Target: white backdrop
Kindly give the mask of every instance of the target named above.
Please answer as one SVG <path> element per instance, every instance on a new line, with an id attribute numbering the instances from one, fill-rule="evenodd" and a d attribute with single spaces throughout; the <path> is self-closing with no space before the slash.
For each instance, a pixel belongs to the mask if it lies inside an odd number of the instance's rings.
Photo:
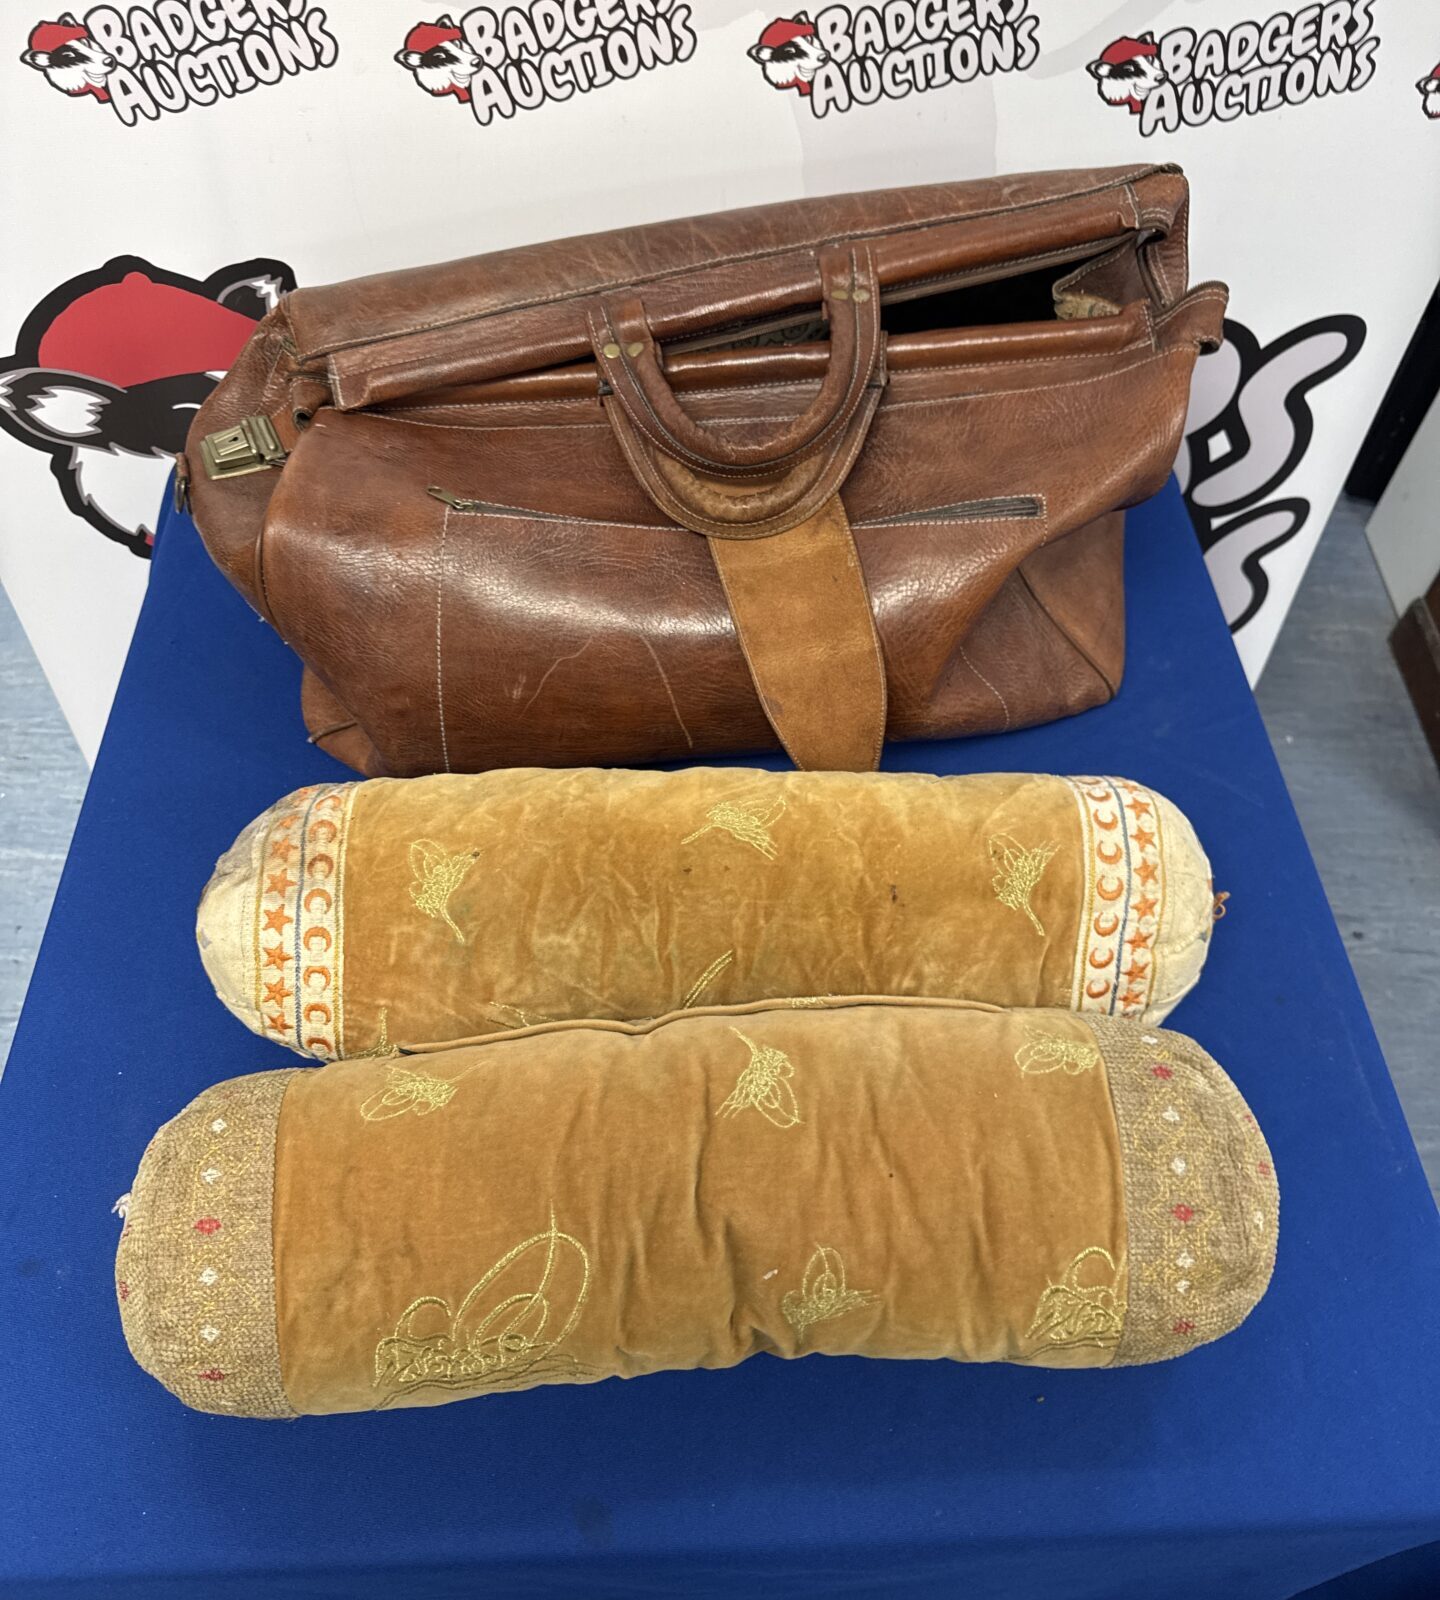
<path id="1" fill-rule="evenodd" d="M 1193 181 L 1192 274 L 1232 285 L 1230 345 L 1199 365 L 1181 476 L 1216 585 L 1252 678 L 1259 672 L 1353 454 L 1440 269 L 1440 96 L 1422 93 L 1440 54 L 1440 16 L 1431 0 L 1336 0 L 1277 12 L 1256 0 L 915 0 L 783 14 L 736 0 L 556 0 L 441 12 L 406 0 L 153 0 L 54 15 L 12 3 L 0 58 L 1 214 L 6 220 L 0 298 L 0 574 L 87 755 L 95 750 L 148 570 L 145 553 L 175 436 L 266 302 L 290 282 L 320 282 L 547 237 L 808 194 L 1057 166 L 1179 161 Z"/>

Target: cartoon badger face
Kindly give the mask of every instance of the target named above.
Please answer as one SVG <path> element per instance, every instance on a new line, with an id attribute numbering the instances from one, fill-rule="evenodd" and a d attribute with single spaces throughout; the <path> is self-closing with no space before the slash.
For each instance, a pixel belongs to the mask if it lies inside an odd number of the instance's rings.
<path id="1" fill-rule="evenodd" d="M 1133 114 L 1138 114 L 1144 101 L 1153 90 L 1166 81 L 1166 74 L 1161 64 L 1153 32 L 1148 32 L 1136 38 L 1123 37 L 1110 44 L 1097 60 L 1089 63 L 1088 70 L 1096 80 L 1100 96 L 1110 105 L 1128 105 Z"/>
<path id="2" fill-rule="evenodd" d="M 43 72 L 50 85 L 68 96 L 92 95 L 103 102 L 111 99 L 105 82 L 116 65 L 115 58 L 97 45 L 84 25 L 78 22 L 72 14 L 66 12 L 59 22 L 40 22 L 31 32 L 27 48 L 20 57 L 23 63 Z"/>
<path id="3" fill-rule="evenodd" d="M 432 23 L 417 23 L 407 34 L 404 47 L 394 59 L 412 72 L 417 83 L 432 96 L 452 95 L 464 102 L 471 101 L 470 84 L 481 63 L 479 57 L 464 41 L 462 31 L 447 14 Z"/>
<path id="4" fill-rule="evenodd" d="M 1420 79 L 1416 86 L 1421 95 L 1424 112 L 1430 119 L 1440 119 L 1440 64 L 1437 64 L 1430 76 Z"/>
<path id="5" fill-rule="evenodd" d="M 68 508 L 98 531 L 141 556 L 147 556 L 164 485 L 197 411 L 253 333 L 257 322 L 295 282 L 290 267 L 270 258 L 230 264 L 202 282 L 163 272 L 138 257 L 122 257 L 56 287 L 25 320 L 13 355 L 0 355 L 0 433 L 51 457 L 51 469 Z"/>
<path id="6" fill-rule="evenodd" d="M 811 95 L 812 81 L 817 71 L 829 62 L 830 56 L 818 40 L 816 29 L 805 11 L 800 11 L 793 18 L 774 20 L 762 33 L 759 42 L 748 51 L 749 56 L 761 65 L 766 80 L 777 89 L 795 88 L 801 95 Z"/>

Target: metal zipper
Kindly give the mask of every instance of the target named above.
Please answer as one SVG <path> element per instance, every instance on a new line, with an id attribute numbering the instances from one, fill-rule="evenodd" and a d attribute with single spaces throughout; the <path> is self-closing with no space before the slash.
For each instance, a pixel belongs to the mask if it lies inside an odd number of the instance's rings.
<path id="1" fill-rule="evenodd" d="M 918 511 L 862 520 L 854 523 L 854 527 L 874 527 L 944 521 L 964 521 L 1038 518 L 1043 513 L 1043 502 L 1036 496 L 1010 496 L 976 499 Z M 427 494 L 459 512 L 489 514 L 555 522 L 572 522 L 577 519 L 563 515 L 460 496 L 439 486 L 427 486 Z"/>
<path id="2" fill-rule="evenodd" d="M 867 519 L 854 523 L 855 528 L 948 521 L 964 521 L 1039 518 L 1043 512 L 1043 502 L 1036 496 L 1010 496 L 978 499 L 917 511 Z"/>
<path id="3" fill-rule="evenodd" d="M 459 512 L 481 513 L 555 522 L 570 522 L 576 519 L 566 516 L 460 496 L 442 487 L 432 485 L 427 487 L 427 494 Z"/>

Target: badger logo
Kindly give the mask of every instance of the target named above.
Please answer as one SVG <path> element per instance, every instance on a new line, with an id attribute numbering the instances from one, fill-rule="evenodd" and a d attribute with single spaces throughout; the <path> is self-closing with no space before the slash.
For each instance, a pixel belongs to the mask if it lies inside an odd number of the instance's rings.
<path id="1" fill-rule="evenodd" d="M 416 82 L 430 95 L 440 97 L 452 95 L 464 104 L 471 101 L 471 83 L 481 63 L 478 54 L 465 43 L 461 30 L 447 14 L 432 23 L 420 23 L 409 29 L 403 49 L 396 53 L 395 61 L 410 70 Z"/>
<path id="2" fill-rule="evenodd" d="M 757 44 L 750 48 L 748 55 L 761 66 L 763 74 L 771 86 L 779 90 L 794 89 L 802 96 L 811 96 L 813 80 L 818 70 L 830 61 L 830 54 L 819 42 L 816 27 L 802 10 L 792 18 L 773 20 L 763 31 Z"/>
<path id="3" fill-rule="evenodd" d="M 59 21 L 38 23 L 31 32 L 27 48 L 20 57 L 23 63 L 42 72 L 52 87 L 70 97 L 92 96 L 103 103 L 111 99 L 105 83 L 116 65 L 116 59 L 93 40 L 87 27 L 67 12 Z"/>
<path id="4" fill-rule="evenodd" d="M 1159 50 L 1152 31 L 1135 38 L 1126 36 L 1112 42 L 1097 59 L 1088 64 L 1088 70 L 1096 80 L 1099 94 L 1107 104 L 1128 107 L 1132 114 L 1139 114 L 1145 100 L 1153 90 L 1166 81 L 1166 73 L 1159 59 Z"/>
<path id="5" fill-rule="evenodd" d="M 1428 118 L 1440 120 L 1440 63 L 1428 76 L 1418 81 L 1416 87 L 1422 97 L 1423 110 Z"/>
<path id="6" fill-rule="evenodd" d="M 48 453 L 66 505 L 98 531 L 143 557 L 150 555 L 154 519 L 174 457 L 183 447 L 192 417 L 249 338 L 257 322 L 295 282 L 291 268 L 276 260 L 260 259 L 227 266 L 203 281 L 163 272 L 138 257 L 120 257 L 91 273 L 68 280 L 43 298 L 23 324 L 12 356 L 0 358 L 0 428 L 25 444 Z"/>

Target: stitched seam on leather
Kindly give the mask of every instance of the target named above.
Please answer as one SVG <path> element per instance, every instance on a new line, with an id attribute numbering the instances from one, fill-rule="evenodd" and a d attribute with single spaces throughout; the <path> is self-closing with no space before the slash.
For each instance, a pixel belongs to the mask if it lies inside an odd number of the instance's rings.
<path id="1" fill-rule="evenodd" d="M 1222 309 L 1228 305 L 1229 294 L 1227 289 L 1217 288 L 1200 288 L 1183 297 L 1154 319 L 1157 330 L 1163 328 L 1172 317 L 1199 302 L 1214 301 L 1221 305 Z M 1197 349 L 1201 348 L 1202 340 L 1191 341 Z"/>
<path id="2" fill-rule="evenodd" d="M 873 603 L 847 511 L 837 491 L 835 497 L 839 503 L 851 567 L 860 590 L 878 677 L 880 705 L 875 738 L 870 751 L 869 770 L 874 770 L 878 765 L 883 746 L 888 717 L 888 679 L 885 660 L 874 617 Z"/>
<path id="3" fill-rule="evenodd" d="M 1187 353 L 1193 346 L 1187 344 L 1163 350 L 1110 372 L 1060 383 L 993 390 L 968 391 L 949 395 L 910 400 L 885 399 L 887 409 L 894 410 L 950 404 L 966 400 L 1004 399 L 1024 394 L 1043 393 L 1090 385 L 1128 376 L 1156 362 Z M 425 422 L 397 416 L 395 422 L 405 425 L 468 433 L 499 430 Z M 570 427 L 600 427 L 609 425 L 601 423 L 554 424 L 536 423 L 527 426 L 555 430 Z M 730 419 L 710 419 L 712 424 L 749 422 L 755 419 L 742 417 Z"/>
<path id="4" fill-rule="evenodd" d="M 406 416 L 390 416 L 387 412 L 386 417 L 399 425 L 426 428 L 439 431 L 452 431 L 467 434 L 489 431 L 517 431 L 512 424 L 502 427 L 488 428 L 482 425 L 430 422 Z M 607 421 L 596 422 L 550 423 L 537 422 L 521 425 L 526 428 L 550 431 L 585 428 L 610 430 L 611 426 Z"/>
<path id="5" fill-rule="evenodd" d="M 973 391 L 969 393 L 905 401 L 892 401 L 889 408 L 895 410 L 955 403 L 961 400 L 980 400 L 1012 398 L 1020 394 L 1045 393 L 1091 385 L 1129 376 L 1147 366 L 1185 352 L 1185 347 L 1177 347 L 1162 351 L 1109 373 L 1053 384 L 989 391 Z"/>
<path id="6" fill-rule="evenodd" d="M 446 546 L 451 508 L 446 504 L 438 541 L 436 587 L 435 628 L 436 699 L 444 772 L 451 771 L 444 703 L 442 639 L 442 623 Z"/>
<path id="7" fill-rule="evenodd" d="M 1137 302 L 1152 334 L 1109 349 L 1090 351 L 1063 351 L 1050 355 L 990 359 L 890 368 L 891 376 L 924 376 L 934 372 L 1002 370 L 1018 366 L 1094 360 L 1121 355 L 1150 343 L 1154 327 L 1149 301 Z M 388 406 L 370 413 L 383 418 L 402 418 L 410 414 L 467 411 L 527 410 L 547 406 L 590 406 L 590 396 L 569 395 L 561 396 L 538 396 L 532 399 L 499 401 L 436 402 L 424 405 Z M 818 380 L 812 375 L 731 385 L 716 383 L 680 390 L 687 395 L 727 397 L 814 385 Z M 1180 304 L 1187 304 L 1203 292 L 1197 291 Z M 1179 308 L 1178 304 L 1162 315 L 1167 316 Z"/>
<path id="8" fill-rule="evenodd" d="M 892 369 L 902 380 L 911 376 L 923 377 L 933 373 L 1002 371 L 1017 367 L 1110 359 L 1143 348 L 1154 348 L 1154 326 L 1148 302 L 1140 302 L 1148 334 L 1108 350 L 1063 352 L 1052 355 L 949 363 Z M 411 414 L 468 411 L 528 410 L 540 407 L 589 405 L 588 398 L 577 396 L 548 396 L 522 401 L 481 401 L 442 403 L 425 406 L 394 407 L 370 414 L 407 421 Z M 720 384 L 682 391 L 689 395 L 727 398 L 766 391 L 796 389 L 816 382 L 813 376 L 730 386 Z M 707 425 L 765 420 L 754 417 L 706 418 Z M 1200 296 L 1199 290 L 1162 315 L 1167 317 Z M 599 426 L 578 422 L 573 426 Z M 554 426 L 536 422 L 537 427 Z"/>
<path id="9" fill-rule="evenodd" d="M 655 284 L 720 267 L 797 253 L 829 244 L 894 237 L 956 222 L 978 221 L 997 216 L 1022 214 L 1099 195 L 1150 176 L 1180 171 L 1174 164 L 1149 164 L 1090 188 L 1013 205 L 993 207 L 983 211 L 952 212 L 889 228 L 863 230 L 833 238 L 819 235 L 778 246 L 718 257 L 699 265 L 680 267 L 639 279 L 610 279 L 531 301 L 511 303 L 488 311 L 410 325 L 374 339 L 356 339 L 311 350 L 302 358 L 307 361 L 348 350 L 457 326 L 551 305 L 620 288 Z M 378 368 L 356 369 L 358 375 Z"/>
<path id="10" fill-rule="evenodd" d="M 987 687 L 1000 703 L 1004 716 L 1004 722 L 1001 731 L 1007 731 L 1010 726 L 1011 718 L 1007 702 L 999 690 L 974 664 L 965 648 L 962 640 L 957 640 L 957 648 L 968 669 Z"/>
<path id="11" fill-rule="evenodd" d="M 1051 626 L 1090 669 L 1112 699 L 1118 691 L 1118 684 L 1112 683 L 1088 652 L 1060 622 L 1034 589 L 1023 569 L 1023 561 L 1014 570 L 1031 602 Z"/>
<path id="12" fill-rule="evenodd" d="M 1161 230 L 1162 238 L 1147 250 L 1155 277 L 1161 288 L 1165 301 L 1173 305 L 1178 297 L 1171 286 L 1168 266 L 1166 262 L 1164 246 L 1169 241 L 1169 231 L 1174 221 L 1171 211 L 1158 207 L 1150 207 L 1141 213 L 1139 222 L 1156 225 Z"/>
<path id="13" fill-rule="evenodd" d="M 1053 366 L 1060 362 L 1096 362 L 1154 346 L 1154 336 L 1150 334 L 1107 350 L 1066 350 L 1057 355 L 1033 355 L 968 362 L 943 362 L 933 366 L 903 366 L 891 369 L 891 376 L 923 378 L 931 373 L 972 373 L 976 371 L 1008 371 L 1013 366 Z M 581 395 L 540 395 L 532 400 L 461 400 L 443 405 L 386 406 L 386 410 L 367 414 L 402 421 L 410 420 L 410 413 L 447 413 L 451 411 L 530 411 L 539 406 L 587 405 Z M 757 384 L 719 384 L 701 389 L 686 389 L 684 394 L 723 398 L 764 393 L 772 389 L 799 389 L 815 382 L 813 378 L 771 378 Z M 713 416 L 705 419 L 707 426 L 720 422 L 756 422 L 764 420 L 753 416 Z M 573 427 L 595 427 L 594 422 L 576 422 Z M 550 427 L 549 422 L 536 422 L 535 427 Z M 752 472 L 748 477 L 766 477 L 762 472 Z M 1146 301 L 1144 312 L 1149 323 L 1149 305 Z"/>

